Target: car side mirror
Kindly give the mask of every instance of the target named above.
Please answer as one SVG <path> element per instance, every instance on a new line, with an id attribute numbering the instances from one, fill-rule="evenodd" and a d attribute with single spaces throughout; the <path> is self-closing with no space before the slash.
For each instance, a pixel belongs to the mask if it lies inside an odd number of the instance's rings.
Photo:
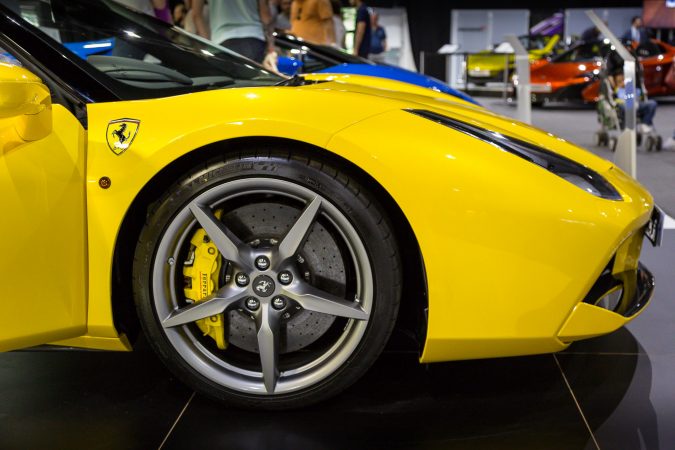
<path id="1" fill-rule="evenodd" d="M 39 140 L 49 135 L 52 130 L 52 115 L 51 98 L 49 90 L 38 77 L 22 67 L 10 64 L 0 63 L 0 123 L 9 124 L 20 141 L 26 142 Z"/>
<path id="2" fill-rule="evenodd" d="M 304 64 L 298 59 L 284 56 L 278 56 L 277 67 L 280 73 L 290 76 L 293 76 L 301 72 L 302 68 Z"/>

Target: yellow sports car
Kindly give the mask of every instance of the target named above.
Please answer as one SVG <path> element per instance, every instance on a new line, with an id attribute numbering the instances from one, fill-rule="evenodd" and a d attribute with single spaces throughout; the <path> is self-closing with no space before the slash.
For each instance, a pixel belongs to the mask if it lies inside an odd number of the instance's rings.
<path id="1" fill-rule="evenodd" d="M 466 64 L 467 80 L 472 83 L 482 85 L 488 82 L 502 82 L 510 80 L 510 74 L 514 69 L 514 60 L 513 48 L 507 43 L 503 43 L 494 50 L 487 50 L 474 54 L 468 56 Z M 560 35 L 546 36 L 519 36 L 519 39 L 525 48 L 528 49 L 530 62 L 541 59 L 552 53 L 560 41 Z M 507 47 L 502 51 L 499 47 L 501 46 Z"/>
<path id="2" fill-rule="evenodd" d="M 421 363 L 553 352 L 565 349 L 571 342 L 614 331 L 641 313 L 653 290 L 652 276 L 638 262 L 644 235 L 658 243 L 661 217 L 649 193 L 617 167 L 561 139 L 455 98 L 399 82 L 348 76 L 277 77 L 252 62 L 109 0 L 19 0 L 16 12 L 0 5 L 0 189 L 1 282 L 0 351 L 46 344 L 128 352 L 141 329 L 164 363 L 195 390 L 232 404 L 263 408 L 297 407 L 332 396 L 356 381 L 379 355 L 395 325 L 418 331 Z"/>

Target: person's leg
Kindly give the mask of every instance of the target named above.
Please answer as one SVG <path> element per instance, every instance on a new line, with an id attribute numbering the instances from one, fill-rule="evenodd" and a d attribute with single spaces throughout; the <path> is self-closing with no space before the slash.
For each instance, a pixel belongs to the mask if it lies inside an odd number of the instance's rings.
<path id="1" fill-rule="evenodd" d="M 231 50 L 257 62 L 262 63 L 264 58 L 266 45 L 264 41 L 256 38 L 236 38 L 227 40 L 221 43 L 221 45 Z"/>
<path id="2" fill-rule="evenodd" d="M 656 112 L 657 106 L 657 102 L 651 99 L 645 102 L 641 102 L 639 107 L 638 112 L 642 120 L 642 123 L 650 127 L 654 126 L 653 125 L 653 120 Z"/>

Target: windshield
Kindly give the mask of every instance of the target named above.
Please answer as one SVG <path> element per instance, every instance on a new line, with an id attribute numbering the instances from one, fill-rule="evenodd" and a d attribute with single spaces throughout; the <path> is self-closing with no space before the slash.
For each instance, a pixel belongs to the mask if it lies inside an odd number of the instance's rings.
<path id="1" fill-rule="evenodd" d="M 109 0 L 17 0 L 21 17 L 95 68 L 98 73 L 109 82 L 130 88 L 135 93 L 124 98 L 165 96 L 216 88 L 275 85 L 285 79 L 267 71 L 258 64 L 221 47 L 153 18 L 134 11 Z M 138 90 L 146 92 L 139 95 Z"/>
<path id="2" fill-rule="evenodd" d="M 533 35 L 524 35 L 518 37 L 521 43 L 526 49 L 531 50 L 540 50 L 545 48 L 547 43 L 551 38 L 547 36 Z"/>

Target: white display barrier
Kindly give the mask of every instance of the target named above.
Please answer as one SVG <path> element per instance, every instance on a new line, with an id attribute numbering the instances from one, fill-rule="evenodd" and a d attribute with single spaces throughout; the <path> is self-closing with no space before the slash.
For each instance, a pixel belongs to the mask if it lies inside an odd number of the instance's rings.
<path id="1" fill-rule="evenodd" d="M 621 42 L 598 15 L 592 10 L 587 10 L 586 13 L 591 22 L 600 30 L 605 37 L 611 41 L 613 47 L 622 59 L 625 84 L 626 100 L 624 106 L 624 129 L 619 136 L 615 152 L 615 163 L 621 168 L 636 179 L 636 161 L 637 139 L 636 135 L 637 115 L 637 104 L 639 97 L 636 84 L 636 63 L 636 58 L 623 46 Z"/>
<path id="2" fill-rule="evenodd" d="M 517 91 L 517 118 L 522 122 L 532 124 L 531 109 L 530 63 L 528 50 L 522 44 L 516 35 L 507 35 L 506 39 L 511 45 L 515 53 L 515 64 L 516 74 L 518 78 L 518 83 L 516 87 Z"/>
<path id="3" fill-rule="evenodd" d="M 387 35 L 387 43 L 388 49 L 383 55 L 385 63 L 401 67 L 413 71 L 417 70 L 413 55 L 409 29 L 407 12 L 405 8 L 372 8 L 379 16 L 379 22 L 380 26 L 384 27 Z"/>

